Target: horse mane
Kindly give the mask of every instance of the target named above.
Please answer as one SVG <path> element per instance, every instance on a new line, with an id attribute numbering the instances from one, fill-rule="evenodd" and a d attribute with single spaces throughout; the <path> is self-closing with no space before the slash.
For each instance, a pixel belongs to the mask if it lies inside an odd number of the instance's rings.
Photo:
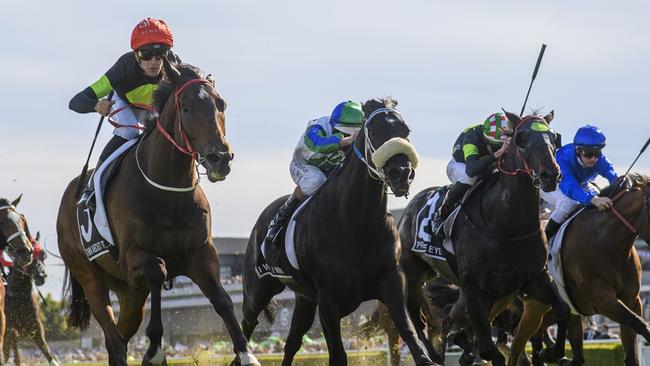
<path id="1" fill-rule="evenodd" d="M 153 93 L 153 101 L 152 105 L 155 111 L 159 113 L 161 112 L 171 96 L 173 95 L 177 88 L 175 84 L 166 78 L 163 78 L 159 83 Z M 173 66 L 180 72 L 182 80 L 193 79 L 199 79 L 197 78 L 212 80 L 210 75 L 207 75 L 199 68 L 190 64 L 184 63 L 180 63 Z M 149 115 L 149 118 L 146 118 L 145 125 L 146 130 L 149 131 L 155 127 L 157 113 Z M 225 110 L 226 106 L 225 100 L 215 91 L 216 96 L 217 94 L 217 109 L 221 111 Z"/>
<path id="2" fill-rule="evenodd" d="M 369 100 L 362 104 L 362 108 L 366 116 L 370 115 L 374 111 L 381 108 L 394 108 L 398 105 L 398 101 L 389 96 L 384 98 L 374 98 Z"/>
<path id="3" fill-rule="evenodd" d="M 650 184 L 650 178 L 646 175 L 639 173 L 630 173 L 626 175 L 628 182 L 624 185 L 620 185 L 617 183 L 611 184 L 601 190 L 599 196 L 603 197 L 604 196 L 611 197 L 619 192 L 624 189 L 626 189 L 640 185 L 646 185 Z"/>

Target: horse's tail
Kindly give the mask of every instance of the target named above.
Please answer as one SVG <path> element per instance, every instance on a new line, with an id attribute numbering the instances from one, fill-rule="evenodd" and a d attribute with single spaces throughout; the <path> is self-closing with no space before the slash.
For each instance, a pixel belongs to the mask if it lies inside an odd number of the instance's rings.
<path id="1" fill-rule="evenodd" d="M 82 330 L 84 330 L 89 326 L 91 313 L 89 304 L 86 296 L 80 284 L 70 272 L 66 268 L 64 279 L 65 286 L 63 291 L 62 298 L 68 301 L 62 302 L 63 306 L 67 306 L 66 313 L 68 326 Z"/>
<path id="2" fill-rule="evenodd" d="M 271 300 L 268 305 L 264 308 L 264 313 L 265 317 L 270 324 L 274 323 L 276 319 L 275 315 L 278 308 L 279 308 L 279 304 L 276 300 Z"/>
<path id="3" fill-rule="evenodd" d="M 357 332 L 360 336 L 367 338 L 371 338 L 371 337 L 384 334 L 384 325 L 381 320 L 386 318 L 385 312 L 387 312 L 387 308 L 383 304 L 379 303 L 376 309 L 372 314 L 369 319 L 359 325 Z"/>

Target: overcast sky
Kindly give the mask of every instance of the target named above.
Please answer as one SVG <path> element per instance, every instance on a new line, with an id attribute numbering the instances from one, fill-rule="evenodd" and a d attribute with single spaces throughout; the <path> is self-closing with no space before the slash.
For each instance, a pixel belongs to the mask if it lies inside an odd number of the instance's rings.
<path id="1" fill-rule="evenodd" d="M 55 222 L 61 194 L 68 181 L 81 170 L 98 121 L 98 114 L 79 115 L 66 108 L 71 97 L 100 77 L 129 47 L 130 32 L 141 18 L 163 18 L 174 33 L 176 52 L 186 61 L 214 74 L 219 92 L 227 99 L 227 131 L 236 156 L 231 173 L 224 183 L 202 183 L 212 206 L 214 235 L 246 237 L 261 210 L 276 197 L 290 192 L 293 184 L 287 171 L 291 153 L 308 120 L 328 114 L 339 101 L 350 99 L 359 101 L 390 95 L 399 100 L 399 108 L 412 129 L 412 140 L 423 160 L 413 186 L 414 193 L 428 186 L 448 182 L 443 169 L 459 131 L 503 107 L 519 113 L 541 43 L 549 44 L 528 107 L 557 111 L 553 125 L 568 143 L 579 126 L 589 122 L 602 128 L 609 138 L 606 153 L 620 170 L 626 169 L 650 134 L 650 124 L 646 119 L 650 80 L 649 3 L 637 1 L 558 1 L 354 1 L 151 1 L 74 2 L 16 1 L 4 4 L 0 17 L 2 52 L 0 59 L 0 99 L 2 148 L 0 152 L 0 197 L 14 198 L 24 192 L 20 210 L 27 215 L 33 231 L 41 230 L 49 250 L 57 252 Z M 62 277 L 59 262 L 50 256 L 51 276 L 45 289 L 59 295 Z M 92 163 L 110 136 L 111 127 L 104 125 Z M 643 155 L 635 170 L 649 172 L 650 158 Z M 389 207 L 403 207 L 408 201 L 394 198 Z"/>

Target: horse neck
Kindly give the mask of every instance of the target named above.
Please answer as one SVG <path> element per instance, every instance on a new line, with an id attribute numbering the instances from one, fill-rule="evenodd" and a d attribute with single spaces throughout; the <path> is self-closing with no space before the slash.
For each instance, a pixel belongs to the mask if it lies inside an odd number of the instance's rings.
<path id="1" fill-rule="evenodd" d="M 157 183 L 169 186 L 180 187 L 190 187 L 196 184 L 198 177 L 195 173 L 194 160 L 190 156 L 179 151 L 156 127 L 150 134 L 144 138 L 139 149 L 139 156 L 140 164 L 148 177 Z M 179 146 L 185 145 L 182 141 L 176 119 L 178 115 L 172 112 L 172 107 L 166 107 L 160 117 L 160 123 L 164 129 L 168 132 Z"/>
<path id="2" fill-rule="evenodd" d="M 341 171 L 332 178 L 336 179 L 336 183 L 331 185 L 330 193 L 339 196 L 337 199 L 344 212 L 359 213 L 355 215 L 350 215 L 349 221 L 364 225 L 372 221 L 376 217 L 382 217 L 386 215 L 387 209 L 387 194 L 384 183 L 371 177 L 367 167 L 352 151 L 350 156 L 346 159 Z"/>
<path id="3" fill-rule="evenodd" d="M 532 184 L 530 176 L 520 172 L 514 175 L 504 173 L 500 173 L 498 180 L 488 196 L 483 203 L 485 211 L 493 213 L 490 217 L 500 222 L 506 221 L 509 228 L 521 228 L 523 232 L 528 232 L 532 228 L 539 228 L 539 190 Z M 513 172 L 517 169 L 523 169 L 522 165 L 514 149 L 510 149 L 504 158 L 502 164 L 503 170 L 507 172 Z"/>

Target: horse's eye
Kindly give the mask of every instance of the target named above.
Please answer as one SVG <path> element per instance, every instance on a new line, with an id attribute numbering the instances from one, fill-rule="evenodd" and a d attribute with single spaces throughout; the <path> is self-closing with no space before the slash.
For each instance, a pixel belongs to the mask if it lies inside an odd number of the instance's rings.
<path id="1" fill-rule="evenodd" d="M 183 113 L 189 113 L 189 109 L 186 107 L 182 107 L 182 109 L 181 109 Z"/>

